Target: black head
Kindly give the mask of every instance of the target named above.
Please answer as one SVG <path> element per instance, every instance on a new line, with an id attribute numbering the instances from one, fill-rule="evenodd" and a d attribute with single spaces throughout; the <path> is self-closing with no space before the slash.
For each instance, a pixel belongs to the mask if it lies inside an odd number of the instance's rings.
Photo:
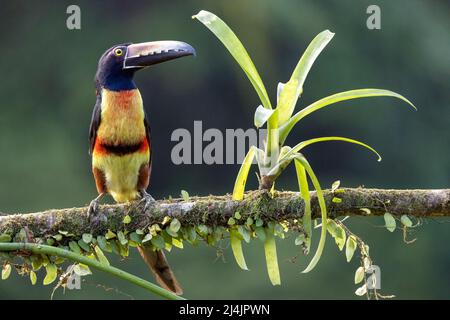
<path id="1" fill-rule="evenodd" d="M 134 44 L 129 43 L 116 45 L 107 50 L 100 58 L 96 75 L 96 83 L 97 87 L 101 87 L 115 91 L 136 89 L 133 79 L 134 73 L 151 65 L 171 60 L 185 56 L 195 55 L 195 51 L 193 47 L 183 42 L 175 41 L 157 41 Z"/>

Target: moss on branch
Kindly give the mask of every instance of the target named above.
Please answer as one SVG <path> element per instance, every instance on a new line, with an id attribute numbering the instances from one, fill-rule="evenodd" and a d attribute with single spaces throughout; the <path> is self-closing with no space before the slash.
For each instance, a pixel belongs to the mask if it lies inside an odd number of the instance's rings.
<path id="1" fill-rule="evenodd" d="M 272 199 L 266 191 L 254 191 L 247 193 L 243 201 L 233 201 L 229 195 L 219 196 L 192 197 L 187 201 L 180 199 L 162 200 L 158 201 L 144 212 L 144 208 L 136 203 L 100 206 L 97 215 L 90 220 L 87 217 L 87 207 L 79 208 L 57 209 L 27 214 L 20 214 L 0 216 L 0 234 L 15 234 L 24 227 L 34 237 L 44 237 L 56 234 L 60 231 L 67 231 L 77 237 L 85 233 L 89 233 L 95 236 L 104 234 L 109 230 L 130 230 L 143 229 L 157 223 L 161 223 L 166 216 L 178 219 L 183 226 L 203 224 L 209 226 L 226 226 L 229 219 L 238 211 L 242 217 L 243 221 L 249 217 L 258 217 L 266 223 L 270 221 L 283 221 L 301 218 L 303 214 L 304 204 L 298 193 L 294 192 L 276 192 Z M 333 191 L 325 190 L 325 196 L 330 218 L 349 215 L 366 216 L 368 212 L 360 209 L 369 208 L 371 216 L 383 215 L 386 211 L 396 216 L 406 214 L 417 217 L 431 217 L 450 216 L 450 189 L 432 190 L 397 190 L 350 188 L 346 188 Z M 313 218 L 321 217 L 315 192 L 311 192 Z M 130 215 L 131 223 L 124 225 L 123 220 L 126 215 Z M 332 200 L 338 197 L 339 201 Z"/>

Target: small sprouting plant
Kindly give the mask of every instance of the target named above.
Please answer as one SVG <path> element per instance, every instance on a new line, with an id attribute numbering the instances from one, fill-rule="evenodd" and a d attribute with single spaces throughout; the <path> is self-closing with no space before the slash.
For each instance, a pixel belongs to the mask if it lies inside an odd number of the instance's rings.
<path id="1" fill-rule="evenodd" d="M 320 184 L 313 170 L 305 157 L 300 151 L 307 146 L 318 142 L 329 141 L 342 141 L 360 145 L 375 153 L 380 161 L 381 157 L 373 148 L 366 144 L 350 138 L 333 136 L 311 139 L 300 142 L 293 147 L 285 145 L 286 139 L 291 131 L 303 118 L 316 111 L 339 102 L 354 99 L 379 96 L 389 96 L 403 100 L 416 109 L 410 101 L 401 95 L 388 90 L 378 89 L 358 89 L 338 93 L 325 97 L 294 113 L 297 102 L 303 91 L 303 84 L 315 60 L 335 34 L 327 30 L 318 34 L 311 42 L 301 57 L 288 82 L 278 84 L 276 106 L 272 105 L 260 76 L 246 50 L 238 38 L 225 22 L 212 13 L 205 11 L 200 11 L 194 18 L 203 23 L 224 45 L 246 74 L 261 100 L 261 104 L 256 109 L 254 116 L 254 125 L 259 129 L 266 123 L 268 131 L 264 149 L 252 146 L 245 157 L 236 179 L 233 192 L 233 200 L 243 200 L 245 187 L 250 168 L 255 158 L 259 169 L 259 188 L 268 191 L 273 191 L 276 180 L 290 163 L 294 162 L 301 196 L 305 203 L 303 219 L 300 223 L 305 236 L 301 240 L 307 254 L 310 250 L 312 230 L 311 205 L 309 191 L 309 178 L 317 194 L 321 212 L 321 233 L 318 247 L 304 273 L 311 271 L 319 261 L 324 247 L 327 233 L 327 226 L 330 221 L 327 217 L 327 208 Z M 274 236 L 278 232 L 268 224 L 265 229 L 264 245 L 268 274 L 273 285 L 280 284 L 280 280 Z M 242 249 L 242 235 L 237 231 L 230 233 L 231 245 L 236 261 L 241 268 L 247 269 Z"/>

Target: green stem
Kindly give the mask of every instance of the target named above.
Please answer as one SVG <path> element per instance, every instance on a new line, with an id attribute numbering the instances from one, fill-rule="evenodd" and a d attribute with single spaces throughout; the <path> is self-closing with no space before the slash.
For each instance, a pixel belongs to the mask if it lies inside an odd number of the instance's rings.
<path id="1" fill-rule="evenodd" d="M 108 273 L 145 289 L 160 297 L 172 300 L 185 300 L 183 298 L 150 282 L 149 282 L 129 273 L 117 268 L 103 264 L 97 261 L 64 249 L 58 248 L 52 246 L 29 243 L 0 243 L 0 251 L 5 251 L 28 250 L 35 254 L 44 254 L 53 255 L 68 259 Z"/>

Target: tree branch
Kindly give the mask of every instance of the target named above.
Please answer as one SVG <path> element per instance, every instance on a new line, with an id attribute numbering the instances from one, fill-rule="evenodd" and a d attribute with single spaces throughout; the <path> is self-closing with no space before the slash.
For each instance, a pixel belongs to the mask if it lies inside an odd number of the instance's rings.
<path id="1" fill-rule="evenodd" d="M 0 216 L 0 233 L 16 234 L 20 229 L 24 228 L 34 237 L 40 238 L 56 234 L 60 230 L 69 232 L 79 237 L 84 233 L 90 233 L 95 236 L 104 234 L 109 230 L 131 230 L 142 229 L 156 223 L 161 223 L 165 216 L 175 217 L 184 225 L 196 225 L 203 224 L 211 226 L 226 226 L 229 218 L 237 211 L 242 215 L 241 221 L 245 221 L 249 216 L 259 216 L 265 223 L 272 220 L 281 221 L 302 218 L 304 205 L 297 192 L 276 192 L 275 197 L 271 199 L 268 193 L 261 191 L 253 191 L 248 193 L 243 201 L 233 201 L 229 195 L 221 196 L 191 197 L 187 202 L 181 199 L 163 200 L 158 201 L 144 212 L 143 206 L 137 203 L 110 205 L 101 206 L 97 213 L 90 221 L 87 217 L 87 207 L 64 209 L 56 209 L 35 213 Z M 450 216 L 450 189 L 430 190 L 393 190 L 353 188 L 337 189 L 333 192 L 329 190 L 324 190 L 329 217 L 334 218 L 340 216 L 378 216 L 388 212 L 395 216 L 407 215 L 424 218 Z M 314 218 L 320 217 L 320 212 L 315 192 L 311 192 L 312 202 L 312 214 Z M 131 222 L 125 225 L 122 219 L 128 214 L 131 218 Z M 335 197 L 341 199 L 340 203 L 331 200 Z M 370 210 L 370 214 L 363 210 L 360 208 L 366 208 Z"/>

